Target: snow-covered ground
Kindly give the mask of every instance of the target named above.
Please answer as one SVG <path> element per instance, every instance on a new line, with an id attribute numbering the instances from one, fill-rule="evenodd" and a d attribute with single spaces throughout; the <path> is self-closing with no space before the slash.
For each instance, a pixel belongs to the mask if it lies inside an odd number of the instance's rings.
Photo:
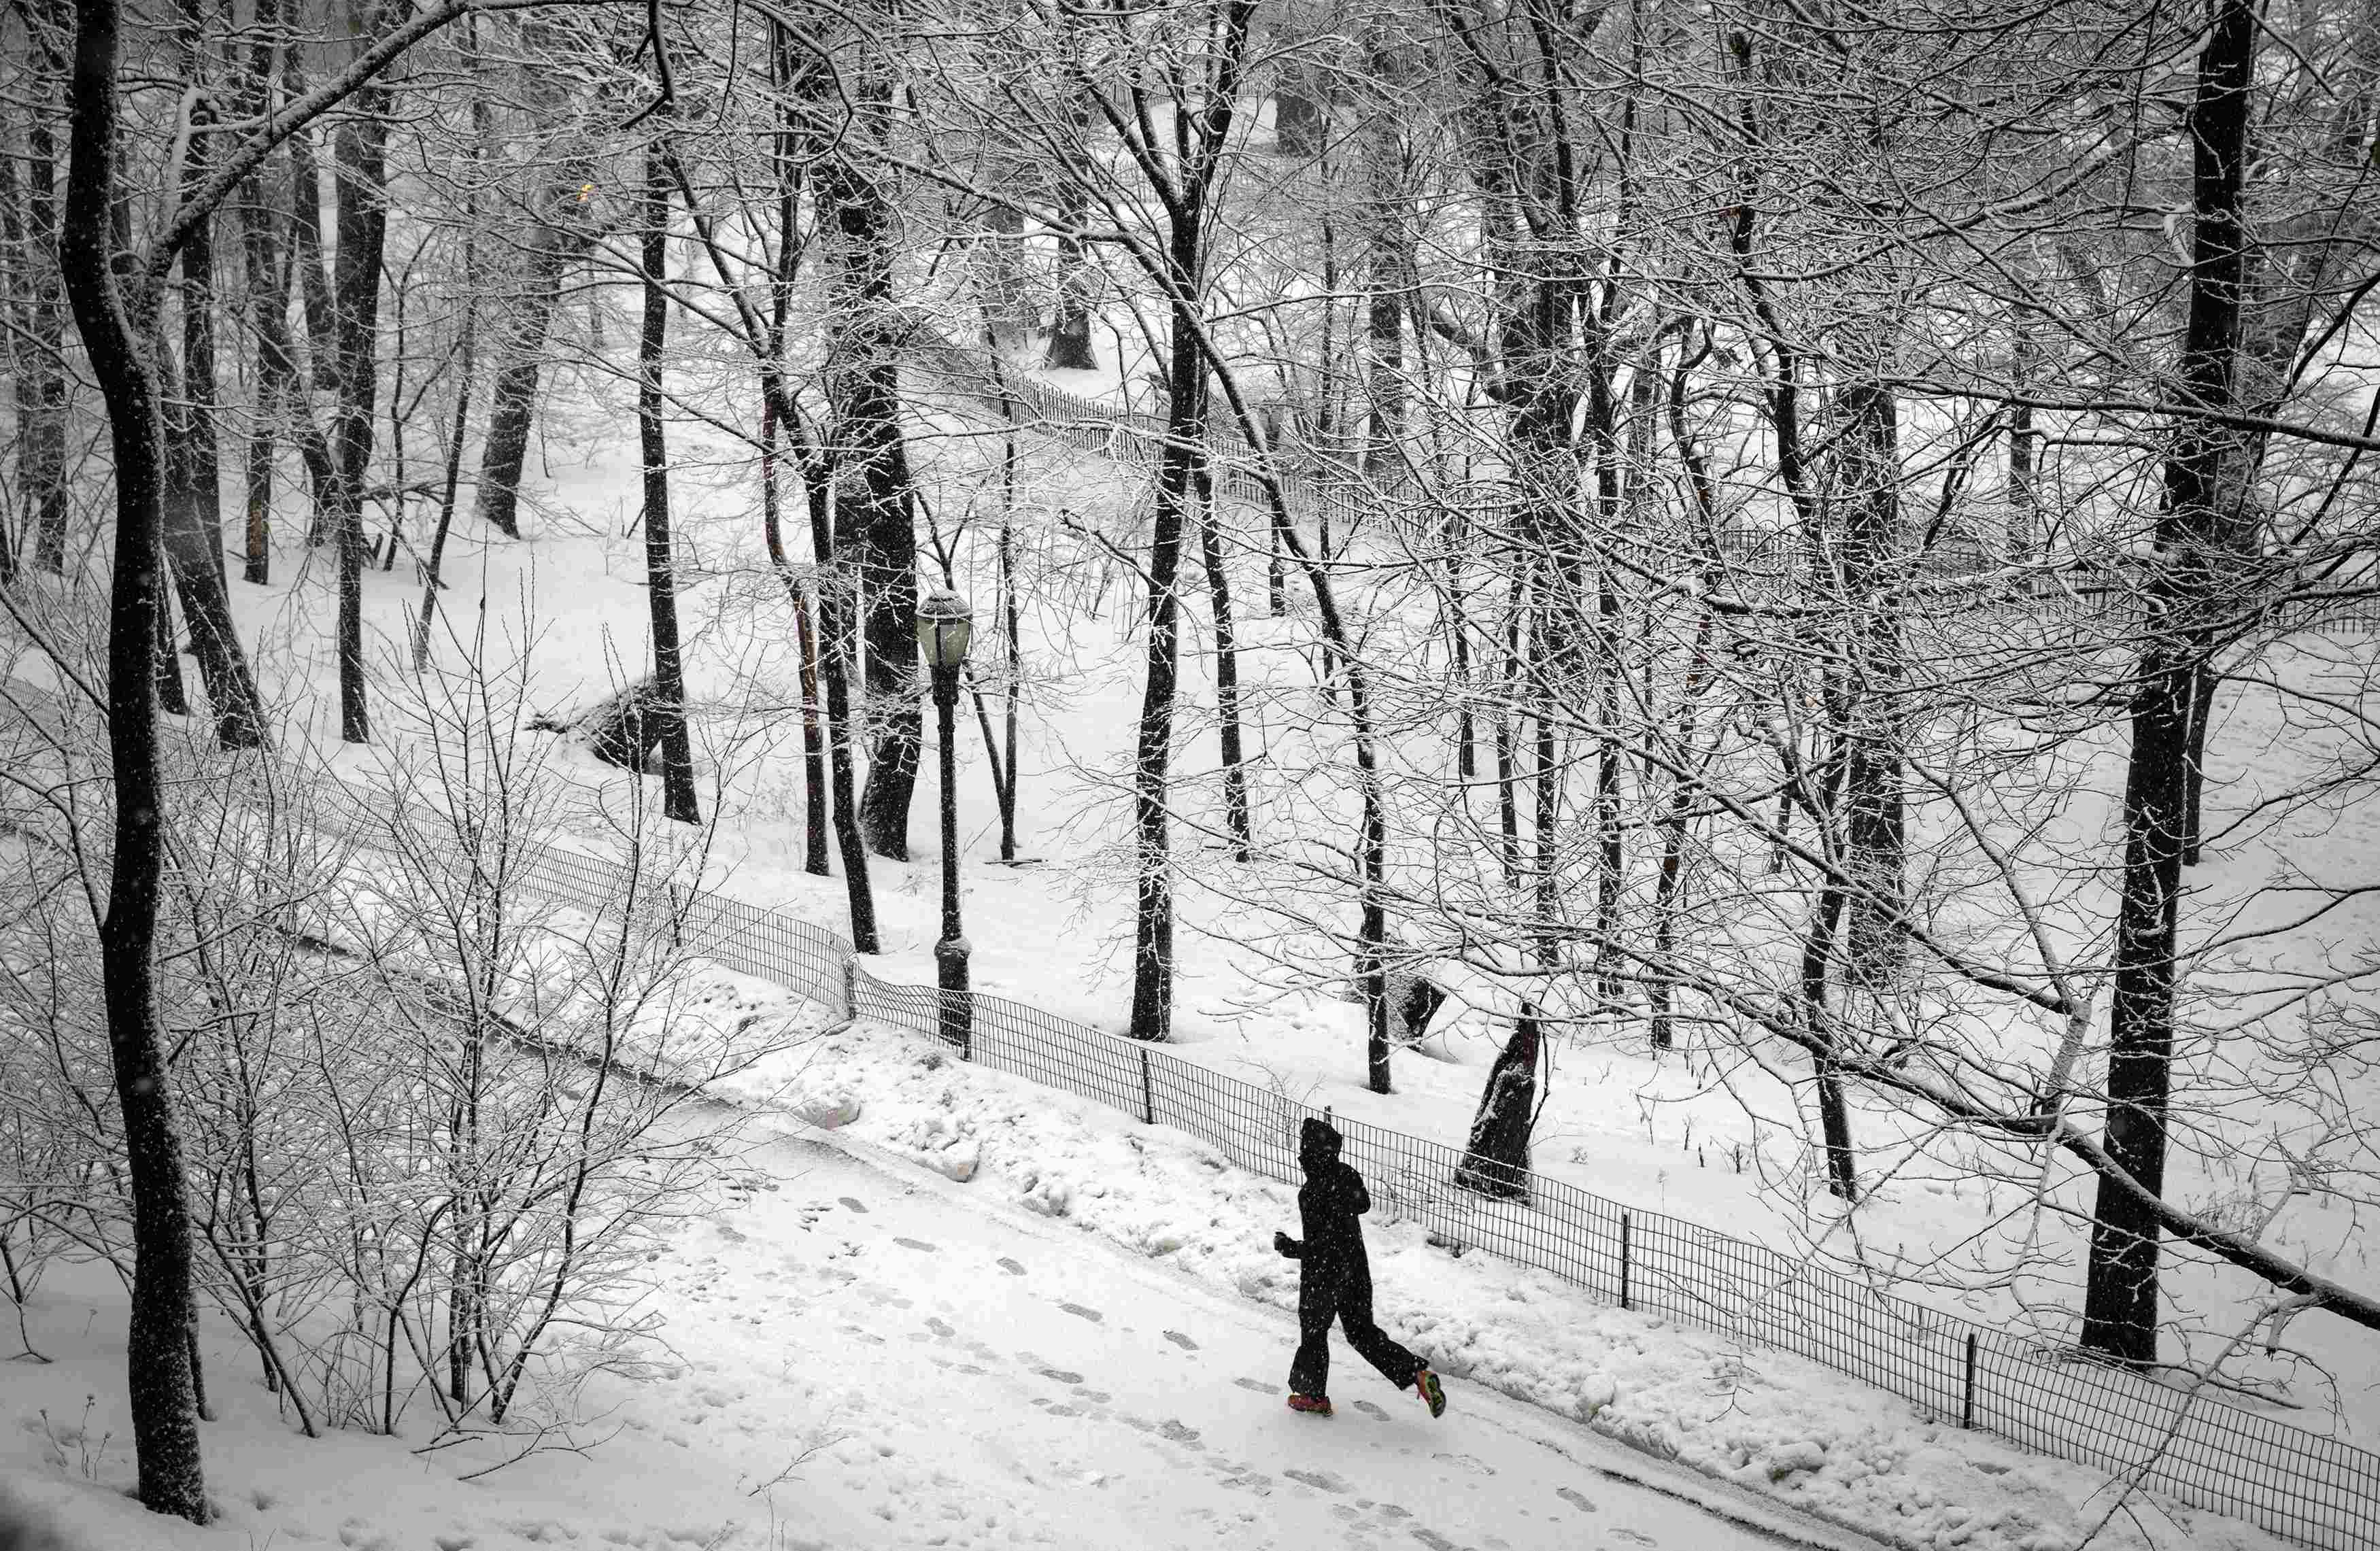
<path id="1" fill-rule="evenodd" d="M 1436 1436 L 1479 1411 L 1483 1384 L 1568 1413 L 1592 1412 L 1595 1426 L 1672 1454 L 1698 1471 L 1740 1476 L 1765 1493 L 1815 1506 L 1902 1545 L 2071 1545 L 2105 1509 L 2104 1478 L 1942 1429 L 1895 1402 L 1806 1364 L 1599 1307 L 1534 1274 L 1469 1257 L 1458 1263 L 1376 1224 L 1384 1320 L 1467 1382 Z M 1027 572 L 1024 852 L 1041 865 L 1005 869 L 989 863 L 996 831 L 990 782 L 971 715 L 960 728 L 967 931 L 975 946 L 975 986 L 1109 1028 L 1120 1026 L 1127 988 L 1123 950 L 1130 940 L 1129 882 L 1102 861 L 1124 828 L 1116 773 L 1139 702 L 1135 580 L 1090 545 L 1066 536 L 1061 514 L 1129 533 L 1137 483 L 1090 458 L 1036 445 L 1019 514 Z M 1242 1310 L 1278 1358 L 1233 1364 L 1230 1375 L 1271 1382 L 1286 1369 L 1281 1311 L 1294 1288 L 1262 1245 L 1290 1216 L 1286 1191 L 1196 1161 L 1195 1147 L 1121 1118 L 970 1070 L 928 1065 L 919 1048 L 882 1030 L 856 1030 L 774 1076 L 786 1098 L 858 1101 L 859 1118 L 844 1133 L 930 1160 L 946 1171 L 970 1155 L 980 1169 L 966 1187 L 929 1182 L 925 1194 L 985 1216 L 981 1233 L 1053 1231 L 1012 1208 L 1067 1216 L 1121 1248 L 1062 1232 L 1080 1259 L 1123 1259 L 1135 1275 L 1186 1266 L 1210 1293 L 1248 1295 L 1271 1312 Z M 844 883 L 801 873 L 799 769 L 782 711 L 795 698 L 791 625 L 758 549 L 757 493 L 729 449 L 677 427 L 681 533 L 688 555 L 686 609 L 696 696 L 704 701 L 706 806 L 718 814 L 719 877 L 736 895 L 832 927 L 841 921 Z M 558 386 L 529 544 L 483 543 L 476 531 L 457 532 L 445 617 L 486 628 L 483 660 L 531 673 L 528 699 L 539 709 L 583 703 L 644 657 L 641 542 L 628 535 L 636 510 L 615 384 Z M 1657 1060 L 1620 1026 L 1557 1051 L 1552 1091 L 1536 1134 L 1536 1165 L 1548 1174 L 1628 1203 L 1782 1244 L 1808 1230 L 1795 1194 L 1801 1140 L 1744 1107 L 1791 1121 L 1791 1102 L 1779 1087 L 1714 1088 L 1709 1060 L 1690 1049 Z M 1196 887 L 1184 892 L 1177 945 L 1179 1055 L 1342 1114 L 1440 1142 L 1460 1142 L 1503 1024 L 1451 1006 L 1423 1053 L 1400 1053 L 1394 1096 L 1375 1096 L 1365 1085 L 1357 1010 L 1333 1000 L 1326 988 L 1281 993 L 1264 935 L 1278 929 L 1245 905 Z M 1156 1452 L 1122 1417 L 1207 1426 L 1176 1400 L 1097 1401 L 1075 1418 L 1031 1408 L 1024 1379 L 1013 1390 L 959 1391 L 1009 1375 L 931 1370 L 936 1381 L 909 1389 L 959 1397 L 931 1414 L 890 1409 L 868 1375 L 893 1352 L 946 1344 L 863 1303 L 850 1285 L 815 1294 L 885 1343 L 882 1350 L 845 1330 L 837 1347 L 813 1319 L 787 1318 L 770 1339 L 805 1342 L 783 1384 L 761 1397 L 779 1408 L 765 1423 L 746 1415 L 761 1481 L 807 1445 L 792 1428 L 834 1415 L 1052 1447 L 1085 1435 Z M 212 1441 L 219 1495 L 237 1512 L 244 1470 L 275 1500 L 298 1501 L 285 1484 L 349 1482 L 357 1497 L 396 1505 L 388 1522 L 391 1547 L 432 1544 L 459 1466 L 422 1464 L 371 1440 L 340 1437 L 298 1450 L 237 1404 L 261 1398 L 237 1389 Z M 238 587 L 233 592 L 275 708 L 292 742 L 334 749 L 327 552 L 292 544 L 271 589 Z M 704 1228 L 680 1241 L 682 1254 L 662 1303 L 672 1318 L 672 1339 L 691 1365 L 699 1358 L 739 1375 L 756 1372 L 750 1334 L 693 1298 L 702 1254 L 717 1286 L 756 1290 L 815 1240 L 747 1230 L 747 1244 L 698 1242 Z M 937 866 L 929 844 L 933 776 L 919 787 L 917 862 L 872 864 L 888 951 L 873 972 L 930 983 Z M 1987 1183 L 1938 1178 L 1879 1182 L 1860 1226 L 1875 1243 L 1954 1242 L 2000 1214 Z M 643 1423 L 598 1455 L 589 1482 L 562 1482 L 574 1461 L 532 1460 L 472 1489 L 580 1505 L 620 1482 L 674 1412 L 653 1397 L 679 1392 L 692 1379 L 621 1391 L 620 1417 Z M 108 1373 L 108 1332 L 121 1327 L 103 1290 L 89 1292 L 92 1333 L 58 1370 L 0 1369 L 0 1412 L 20 1412 L 18 1396 L 42 1385 L 60 1437 L 86 1391 L 98 1395 L 93 1432 L 115 1405 L 121 1433 L 121 1373 Z M 2369 1340 L 2338 1322 L 2302 1321 L 2290 1333 L 2337 1379 L 2292 1397 L 2313 1409 L 2292 1419 L 2323 1425 L 2335 1403 L 2353 1437 L 2380 1424 Z M 405 569 L 367 577 L 368 620 L 385 668 L 378 682 L 382 744 L 403 740 L 405 680 L 389 648 L 401 639 L 419 593 Z M 1297 642 L 1310 626 L 1245 619 L 1243 672 L 1257 693 L 1256 745 L 1282 721 L 1266 721 L 1263 694 L 1311 695 Z M 992 487 L 968 485 L 966 439 L 920 440 L 943 523 L 988 512 Z M 2176 1529 L 2159 1509 L 2119 1518 L 2101 1545 L 2146 1534 L 2162 1544 L 2260 1545 L 2250 1533 L 2204 1519 Z M 953 1501 L 1042 1502 L 1005 1478 L 960 1470 L 965 1443 L 903 1470 L 944 1471 Z M 1404 1467 L 1356 1497 L 1411 1509 L 1399 1522 L 1462 1545 L 1491 1544 L 1391 1490 Z M 1113 1398 L 1135 1394 L 1037 1325 L 1018 1341 Z M 718 1532 L 725 1516 L 642 1519 L 634 1502 L 556 1522 L 596 1534 L 628 1523 Z M 561 762 L 593 803 L 619 803 L 632 780 L 574 754 Z M 1056 1332 L 1079 1337 L 1118 1327 L 1118 1310 L 1148 1300 L 1144 1290 L 1068 1300 L 1111 1315 L 1099 1327 L 1061 1313 Z M 909 1544 L 868 1500 L 852 1509 L 874 1538 L 800 1529 L 818 1545 Z M 989 612 L 989 539 L 979 525 L 957 543 L 978 608 Z M 2353 1281 L 2368 1276 L 2368 1248 L 2360 1233 L 2321 1246 L 2325 1266 Z M 307 1532 L 332 1537 L 339 1521 L 312 1513 L 285 1533 L 261 1516 L 249 1521 L 254 1545 Z M 2369 820 L 2343 818 L 2328 842 L 2350 858 L 2376 854 Z M 1165 1351 L 1157 1391 L 1175 1397 L 1208 1375 Z M 1258 777 L 1258 825 L 1290 825 L 1299 817 Z M 1184 694 L 1191 705 L 1211 700 L 1205 661 L 1186 656 Z M 2238 747 L 2251 772 L 2275 737 L 2252 727 L 2223 747 Z M 1292 1422 L 1277 1396 L 1242 1394 L 1268 1428 Z M 1185 745 L 1184 770 L 1203 778 L 1213 765 L 1211 734 Z M 921 1225 L 907 1236 L 946 1247 L 972 1242 L 954 1226 Z M 1154 1544 L 1145 1524 L 1178 1516 L 1134 1509 L 1122 1544 Z M 1500 1531 L 1509 1545 L 1572 1544 L 1548 1536 L 1560 1521 L 1534 1520 L 1540 1538 Z M 955 1316 L 905 1282 L 901 1295 L 957 1330 Z M 1341 1435 L 1382 1424 L 1350 1408 L 1327 1425 Z M 795 1480 L 843 1479 L 832 1448 Z M 1378 1404 L 1410 1424 L 1418 1403 L 1384 1392 Z M 737 1496 L 732 1477 L 697 1473 L 712 1498 Z M 461 667 L 464 641 L 441 636 L 440 664 Z M 346 750 L 335 760 L 352 769 L 380 757 L 375 750 Z M 1262 591 L 1253 565 L 1241 576 L 1251 614 Z M 25 1434 L 29 1460 L 51 1453 L 46 1432 Z M 1964 1305 L 1991 1318 L 2002 1311 L 1989 1290 Z M 855 1238 L 888 1261 L 920 1253 Z M 1008 1286 L 966 1273 L 970 1296 Z M 1287 1504 L 1301 1489 L 1281 1476 L 1270 1484 Z M 795 1184 L 751 1207 L 756 1223 Z M 115 1480 L 129 1470 L 122 1439 L 115 1445 Z M 1258 1533 L 1259 1544 L 1303 1533 L 1299 1525 Z M 929 1257 L 916 1264 L 922 1276 L 957 1263 Z M 941 1501 L 928 1474 L 914 1501 Z M 699 1332 L 743 1338 L 731 1351 Z M 1092 1525 L 1069 1504 L 1057 1519 Z M 226 1348 L 218 1363 L 231 1372 L 241 1360 Z"/>
<path id="2" fill-rule="evenodd" d="M 480 1475 L 500 1455 L 485 1443 L 414 1455 L 405 1442 L 347 1434 L 303 1441 L 279 1418 L 232 1332 L 211 1324 L 206 1343 L 220 1420 L 204 1430 L 218 1523 L 203 1530 L 148 1515 L 129 1501 L 119 1291 L 91 1266 L 54 1275 L 28 1315 L 34 1343 L 55 1362 L 0 1368 L 0 1501 L 6 1514 L 52 1525 L 69 1551 L 338 1545 L 360 1551 L 501 1551 L 561 1544 L 714 1551 L 927 1546 L 1172 1547 L 1307 1545 L 1530 1548 L 1966 1545 L 1980 1551 L 2069 1551 L 2115 1503 L 2103 1478 L 1940 1425 L 1810 1365 L 1590 1304 L 1548 1278 L 1428 1248 L 1412 1225 L 1371 1225 L 1381 1321 L 1450 1375 L 1444 1419 L 1374 1375 L 1334 1337 L 1334 1418 L 1298 1417 L 1281 1404 L 1293 1332 L 1294 1266 L 1269 1253 L 1270 1230 L 1295 1222 L 1291 1192 L 1228 1167 L 1190 1140 L 943 1057 L 928 1040 L 861 1024 L 804 1041 L 738 1081 L 753 1142 L 715 1210 L 682 1224 L 652 1270 L 651 1308 L 664 1315 L 649 1378 L 599 1377 L 585 1389 L 575 1443 Z M 2135 1497 L 2095 1545 L 2265 1550 L 2277 1544 L 2243 1527 Z M 814 1020 L 760 986 L 722 981 L 728 1002 Z"/>

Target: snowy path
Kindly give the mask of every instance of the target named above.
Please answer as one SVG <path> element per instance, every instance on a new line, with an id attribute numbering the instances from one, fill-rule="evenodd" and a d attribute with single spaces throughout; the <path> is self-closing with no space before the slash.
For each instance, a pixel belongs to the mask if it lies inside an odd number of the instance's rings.
<path id="1" fill-rule="evenodd" d="M 784 1118 L 759 1116 L 738 1188 L 718 1210 L 685 1222 L 657 1266 L 664 1359 L 650 1377 L 594 1379 L 579 1399 L 587 1450 L 541 1453 L 472 1481 L 477 1448 L 428 1457 L 353 1431 L 306 1442 L 277 1417 L 226 1331 L 207 1339 L 224 1417 L 205 1428 L 209 1485 L 222 1517 L 205 1530 L 144 1513 L 128 1500 L 132 1463 L 122 1436 L 121 1291 L 83 1267 L 37 1301 L 35 1319 L 58 1363 L 0 1371 L 0 1544 L 59 1551 L 241 1551 L 315 1545 L 358 1551 L 867 1551 L 870 1548 L 1033 1546 L 1105 1551 L 1283 1546 L 1492 1551 L 1739 1551 L 1782 1546 L 1874 1551 L 1875 1544 L 1695 1474 L 1630 1452 L 1572 1423 L 1458 1380 L 1442 1420 L 1371 1373 L 1333 1336 L 1334 1419 L 1296 1416 L 1282 1402 L 1294 1322 L 1283 1312 L 1221 1294 L 1084 1230 L 1031 1216 L 844 1136 L 819 1141 Z"/>
<path id="2" fill-rule="evenodd" d="M 1214 1545 L 1524 1548 L 1633 1546 L 1720 1551 L 1783 1544 L 1869 1545 L 1621 1449 L 1583 1428 L 1468 1385 L 1451 1385 L 1449 1413 L 1434 1423 L 1415 1395 L 1391 1389 L 1333 1338 L 1335 1418 L 1320 1421 L 1286 1411 L 1282 1380 L 1295 1331 L 1279 1312 L 1219 1296 L 1163 1266 L 1127 1256 L 1095 1236 L 994 1206 L 923 1169 L 856 1157 L 848 1145 L 784 1137 L 750 1159 L 778 1187 L 682 1235 L 684 1299 L 671 1333 L 689 1369 L 645 1407 L 665 1452 L 683 1445 L 757 1482 L 783 1468 L 792 1432 L 807 1418 L 824 1448 L 772 1494 L 795 1522 L 786 1545 L 1202 1547 Z"/>

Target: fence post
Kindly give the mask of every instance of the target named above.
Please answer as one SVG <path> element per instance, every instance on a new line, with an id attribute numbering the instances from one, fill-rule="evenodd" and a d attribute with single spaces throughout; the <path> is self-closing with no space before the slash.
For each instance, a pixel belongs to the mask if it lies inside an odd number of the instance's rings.
<path id="1" fill-rule="evenodd" d="M 670 907 L 670 926 L 673 947 L 682 951 L 686 946 L 683 926 L 687 906 L 681 895 L 681 886 L 674 881 L 669 881 L 665 886 Z"/>
<path id="2" fill-rule="evenodd" d="M 1961 1427 L 1971 1429 L 1974 1424 L 1978 1366 L 1978 1334 L 1970 1329 L 1964 1340 L 1964 1380 Z"/>
<path id="3" fill-rule="evenodd" d="M 1631 1309 L 1631 1213 L 1622 1210 L 1620 1220 L 1620 1306 L 1624 1310 Z"/>
<path id="4" fill-rule="evenodd" d="M 1150 1058 L 1148 1047 L 1144 1041 L 1141 1046 L 1139 1053 L 1144 1092 L 1144 1123 L 1153 1125 L 1153 1090 L 1150 1072 Z"/>
<path id="5" fill-rule="evenodd" d="M 841 960 L 842 1016 L 844 1022 L 849 1023 L 856 1020 L 856 954 L 845 953 Z"/>

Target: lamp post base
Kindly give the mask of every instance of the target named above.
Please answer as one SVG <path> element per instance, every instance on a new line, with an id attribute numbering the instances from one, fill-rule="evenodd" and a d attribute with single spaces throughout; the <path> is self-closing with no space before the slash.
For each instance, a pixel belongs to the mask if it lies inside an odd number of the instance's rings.
<path id="1" fill-rule="evenodd" d="M 939 1030 L 942 1041 L 957 1048 L 963 1059 L 971 1059 L 973 1011 L 969 981 L 970 945 L 964 937 L 946 937 L 939 940 L 934 948 L 940 1000 Z"/>

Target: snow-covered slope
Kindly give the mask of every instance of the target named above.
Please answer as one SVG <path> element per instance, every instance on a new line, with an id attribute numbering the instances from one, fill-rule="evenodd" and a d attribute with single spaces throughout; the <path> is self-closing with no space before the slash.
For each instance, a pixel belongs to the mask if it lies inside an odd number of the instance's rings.
<path id="1" fill-rule="evenodd" d="M 683 1224 L 654 1272 L 650 1309 L 663 1319 L 650 1376 L 591 1380 L 575 1436 L 486 1476 L 499 1454 L 479 1443 L 415 1457 L 402 1442 L 343 1434 L 306 1442 L 277 1419 L 236 1339 L 209 1330 L 219 1421 L 205 1429 L 211 1483 L 224 1518 L 205 1531 L 146 1515 L 129 1501 L 119 1291 L 89 1267 L 52 1278 L 29 1315 L 35 1344 L 56 1362 L 0 1368 L 0 1504 L 54 1524 L 71 1551 L 191 1551 L 331 1543 L 365 1551 L 505 1551 L 556 1544 L 726 1551 L 915 1546 L 1198 1547 L 1212 1545 L 1538 1548 L 1869 1545 L 1849 1523 L 1892 1545 L 2068 1551 L 2119 1504 L 2105 1477 L 1961 1434 L 1809 1364 L 1589 1303 L 1534 1272 L 1429 1248 L 1412 1224 L 1371 1227 L 1381 1321 L 1450 1375 L 1443 1420 L 1371 1374 L 1334 1338 L 1334 1419 L 1297 1417 L 1281 1404 L 1293 1333 L 1294 1267 L 1269 1254 L 1269 1231 L 1295 1220 L 1291 1192 L 1226 1166 L 1192 1140 L 945 1057 L 926 1039 L 860 1024 L 809 1040 L 741 1080 L 756 1144 L 715 1212 Z M 2257 1531 L 2133 1497 L 2095 1545 L 2271 1551 Z M 786 1004 L 748 982 L 721 988 L 740 1012 Z"/>

